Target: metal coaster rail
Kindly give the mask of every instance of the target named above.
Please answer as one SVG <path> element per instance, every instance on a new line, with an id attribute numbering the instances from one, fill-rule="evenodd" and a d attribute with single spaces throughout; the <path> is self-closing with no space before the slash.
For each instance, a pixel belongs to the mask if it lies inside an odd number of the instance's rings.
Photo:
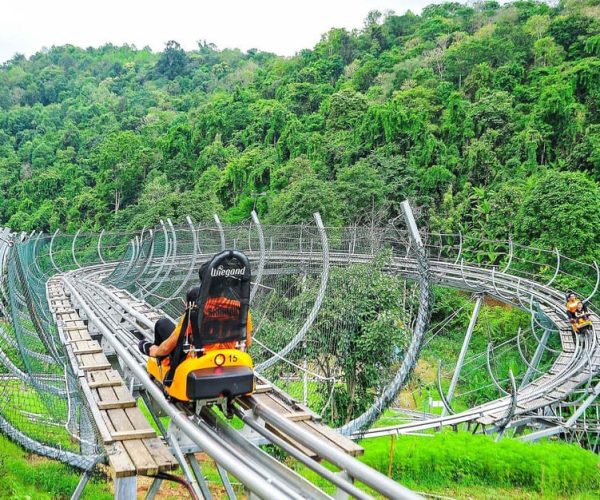
<path id="1" fill-rule="evenodd" d="M 432 283 L 475 292 L 484 293 L 517 307 L 528 310 L 532 299 L 541 304 L 552 309 L 559 317 L 564 315 L 562 293 L 545 285 L 495 270 L 461 264 L 429 258 Z M 569 362 L 562 367 L 557 366 L 555 372 L 551 376 L 545 375 L 546 379 L 537 379 L 519 390 L 518 401 L 528 403 L 527 411 L 563 400 L 570 391 L 565 394 L 561 389 L 567 382 L 577 382 L 573 389 L 597 373 L 600 362 L 600 351 L 598 351 L 598 342 L 594 329 L 594 336 L 572 352 L 565 348 L 562 353 L 567 355 Z M 394 428 L 397 432 L 421 430 L 442 425 L 454 425 L 459 422 L 465 422 L 500 412 L 512 403 L 506 397 L 446 419 L 434 419 L 429 422 L 421 422 Z M 395 257 L 387 270 L 409 279 L 417 279 L 418 264 L 415 259 Z M 318 259 L 321 254 L 306 252 L 282 252 L 270 251 L 268 259 L 271 266 L 278 263 L 285 264 L 296 261 L 301 262 L 307 259 Z M 368 262 L 374 257 L 371 255 L 329 252 L 329 258 L 332 264 L 340 266 Z M 360 435 L 382 435 L 386 430 L 391 433 L 391 428 Z M 257 253 L 248 253 L 251 260 L 258 261 L 261 255 Z M 189 261 L 190 256 L 180 255 L 181 261 Z M 209 254 L 198 256 L 198 261 L 208 258 Z M 564 325 L 556 325 L 557 330 L 568 328 Z M 500 420 L 501 415 L 496 415 L 496 420 Z"/>
<path id="2" fill-rule="evenodd" d="M 299 241 L 294 228 L 280 228 L 281 240 L 274 239 L 254 214 L 251 227 L 225 228 L 215 216 L 216 227 L 195 227 L 189 219 L 186 226 L 176 227 L 169 220 L 156 230 L 144 230 L 127 240 L 120 234 L 110 252 L 101 244 L 110 237 L 103 231 L 98 237 L 93 254 L 76 251 L 76 242 L 87 241 L 79 231 L 70 238 L 55 232 L 52 236 L 14 235 L 8 230 L 0 228 L 0 284 L 3 314 L 29 326 L 18 326 L 25 337 L 39 340 L 36 344 L 20 344 L 3 331 L 7 345 L 18 348 L 25 360 L 37 360 L 59 368 L 65 360 L 53 334 L 39 332 L 53 321 L 46 306 L 37 306 L 36 300 L 50 276 L 58 273 L 76 306 L 102 338 L 104 347 L 115 352 L 129 383 L 170 417 L 174 426 L 258 496 L 279 498 L 326 497 L 321 491 L 268 456 L 242 434 L 223 424 L 212 411 L 205 410 L 198 416 L 188 407 L 168 401 L 144 369 L 145 358 L 136 350 L 133 328 L 150 339 L 156 315 L 176 315 L 178 298 L 202 262 L 229 242 L 236 247 L 247 240 L 245 251 L 259 273 L 252 290 L 255 296 L 263 276 L 305 273 L 321 273 L 321 285 L 309 318 L 286 346 L 262 364 L 267 368 L 284 361 L 287 354 L 300 345 L 318 313 L 327 291 L 329 266 L 341 267 L 371 262 L 382 249 L 389 245 L 394 250 L 383 271 L 408 280 L 454 288 L 494 298 L 531 314 L 532 329 L 539 346 L 530 362 L 523 356 L 520 331 L 516 338 L 518 350 L 529 370 L 520 387 L 505 388 L 495 379 L 488 362 L 490 377 L 504 396 L 459 413 L 436 416 L 388 427 L 367 430 L 359 428 L 369 423 L 392 402 L 389 397 L 377 402 L 354 426 L 341 430 L 356 437 L 409 433 L 472 422 L 502 432 L 531 423 L 541 429 L 522 437 L 527 440 L 586 429 L 578 420 L 600 394 L 600 342 L 596 326 L 600 320 L 591 301 L 600 284 L 600 273 L 596 264 L 587 267 L 592 278 L 585 301 L 591 306 L 594 326 L 590 335 L 573 340 L 564 311 L 564 296 L 555 284 L 571 278 L 573 261 L 552 250 L 556 263 L 545 280 L 518 265 L 531 262 L 536 249 L 526 249 L 526 258 L 519 261 L 516 253 L 523 248 L 508 241 L 492 265 L 470 263 L 473 254 L 472 239 L 463 235 L 424 235 L 422 244 L 418 232 L 394 230 L 392 239 L 384 230 L 359 231 L 351 227 L 346 235 L 324 228 L 317 216 L 315 228 L 301 228 Z M 346 493 L 362 498 L 366 497 L 346 478 L 331 473 L 257 422 L 263 422 L 341 468 L 350 478 L 363 482 L 387 498 L 414 498 L 415 494 L 313 436 L 250 397 L 235 412 L 264 439 L 278 445 Z M 23 368 L 0 351 L 0 360 L 14 378 L 63 398 L 73 387 Z M 97 462 L 99 456 L 90 454 L 78 458 L 33 441 L 0 415 L 0 428 L 31 449 L 87 469 Z M 413 331 L 411 354 L 387 390 L 394 394 L 413 368 L 423 343 L 426 324 Z M 539 359 L 544 350 L 558 356 L 546 373 L 537 368 Z M 545 345 L 552 330 L 560 335 L 560 350 Z M 200 493 L 202 481 L 194 471 L 184 471 Z M 132 300 L 141 300 L 136 308 L 120 296 L 120 289 L 128 290 Z M 421 287 L 423 319 L 431 303 Z M 8 269 L 12 280 L 22 279 L 21 287 L 7 288 Z M 23 253 L 17 267 L 12 264 L 16 245 Z M 36 290 L 32 296 L 23 284 L 28 280 Z M 123 249 L 122 260 L 114 260 L 115 251 Z M 562 410 L 572 407 L 573 411 L 562 419 Z M 542 337 L 535 336 L 536 327 L 545 330 Z M 258 244 L 253 244 L 251 233 L 255 232 Z M 93 244 L 95 235 L 85 235 Z M 447 409 L 450 401 L 442 398 Z M 477 242 L 483 247 L 491 242 Z M 569 268 L 561 273 L 561 265 Z"/>
<path id="3" fill-rule="evenodd" d="M 140 332 L 147 334 L 152 330 L 154 323 L 125 302 L 107 287 L 89 280 L 77 276 L 78 270 L 65 275 L 65 282 L 77 304 L 81 305 L 89 320 L 100 330 L 104 337 L 116 351 L 123 366 L 131 370 L 136 379 L 144 388 L 155 402 L 174 420 L 175 424 L 179 427 L 210 456 L 227 469 L 253 491 L 255 484 L 246 484 L 246 478 L 238 474 L 238 470 L 219 454 L 215 454 L 211 444 L 201 440 L 196 431 L 191 431 L 189 425 L 182 427 L 181 422 L 182 414 L 188 423 L 192 420 L 200 429 L 207 431 L 207 427 L 212 423 L 213 431 L 217 421 L 212 413 L 205 414 L 206 418 L 200 421 L 189 406 L 175 405 L 166 400 L 160 389 L 150 379 L 145 370 L 145 359 L 137 352 L 133 336 L 121 325 L 129 323 L 129 327 L 135 323 L 129 317 L 137 321 Z M 305 446 L 348 473 L 350 477 L 366 484 L 384 496 L 390 498 L 419 498 L 414 493 L 355 459 L 346 455 L 325 442 L 316 440 L 297 426 L 283 419 L 270 409 L 262 406 L 249 396 L 247 405 L 253 407 L 254 419 L 258 417 L 289 437 Z M 242 441 L 242 437 L 231 429 L 219 426 L 221 433 L 228 435 L 227 446 L 220 445 L 217 450 L 221 453 L 229 448 L 233 439 L 245 451 L 240 456 L 246 463 L 258 466 L 265 461 L 264 453 L 252 444 Z M 110 328 L 102 318 L 102 302 L 111 305 L 121 317 L 117 322 L 113 319 Z M 293 477 L 298 483 L 296 489 L 306 495 L 310 493 L 312 486 L 307 487 L 304 480 L 298 477 L 289 470 L 278 470 L 278 476 L 284 475 Z M 356 488 L 348 481 L 339 476 L 336 481 L 337 488 L 352 494 L 358 494 Z M 260 482 L 273 482 L 273 474 L 269 475 L 260 468 L 254 477 Z M 322 468 L 315 466 L 315 470 L 327 478 L 332 479 Z M 277 498 L 288 497 L 289 493 L 284 488 Z M 251 417 L 238 408 L 238 412 L 249 422 Z M 308 457 L 300 457 L 310 467 Z M 114 335 L 121 328 L 121 336 Z M 181 418 L 174 419 L 175 414 Z M 94 304 L 98 309 L 93 311 Z M 277 468 L 282 465 L 277 462 Z"/>
<path id="4" fill-rule="evenodd" d="M 544 306 L 551 308 L 559 317 L 564 315 L 563 310 L 562 293 L 547 286 L 504 273 L 496 273 L 494 268 L 488 269 L 442 261 L 437 262 L 430 259 L 431 280 L 437 284 L 477 292 L 482 292 L 522 309 L 529 310 L 528 303 L 533 299 Z M 575 388 L 586 382 L 593 375 L 597 374 L 600 366 L 600 353 L 597 336 L 594 329 L 594 336 L 577 346 L 575 350 L 563 349 L 563 356 L 567 356 L 567 363 L 562 366 L 557 364 L 553 372 L 533 381 L 519 390 L 517 398 L 519 405 L 527 404 L 525 408 L 517 409 L 516 415 L 563 400 Z M 465 412 L 445 418 L 437 418 L 427 422 L 420 422 L 395 428 L 396 432 L 409 432 L 470 421 L 494 414 L 492 423 L 502 419 L 502 410 L 510 408 L 511 398 L 502 398 Z M 409 279 L 416 279 L 418 263 L 415 259 L 395 258 L 387 270 Z M 318 254 L 309 255 L 305 252 L 295 254 L 287 252 L 283 253 L 271 252 L 269 256 L 270 265 L 278 263 L 283 264 L 308 258 L 317 258 Z M 329 259 L 337 265 L 366 262 L 373 257 L 369 256 L 330 252 Z M 392 429 L 381 429 L 370 433 L 360 433 L 364 435 L 382 435 Z M 250 254 L 251 260 L 257 260 L 261 257 L 256 254 Z M 575 385 L 565 392 L 564 388 L 567 383 L 572 385 L 575 381 Z M 556 326 L 557 330 L 570 328 L 564 324 Z M 209 257 L 209 255 L 199 256 L 199 261 Z M 564 363 L 564 357 L 558 362 Z"/>
<path id="5" fill-rule="evenodd" d="M 455 264 L 442 261 L 437 262 L 430 259 L 430 267 L 433 283 L 476 292 L 484 292 L 498 299 L 524 309 L 530 309 L 522 304 L 533 298 L 538 302 L 552 308 L 556 314 L 563 315 L 562 293 L 529 280 L 525 280 L 503 273 L 496 273 L 494 268 L 487 269 Z M 590 344 L 581 345 L 571 354 L 570 359 L 577 362 L 568 364 L 560 370 L 538 390 L 533 390 L 540 382 L 533 382 L 519 391 L 521 399 L 529 401 L 535 397 L 557 401 L 564 399 L 565 394 L 553 394 L 547 390 L 556 387 L 560 390 L 560 385 L 572 380 L 574 376 L 583 371 L 589 363 L 583 352 L 594 353 L 590 356 L 592 363 L 588 370 L 589 373 L 597 373 L 600 359 L 597 347 L 598 342 L 595 334 Z M 417 260 L 395 258 L 388 270 L 410 279 L 417 279 Z M 488 411 L 506 407 L 510 404 L 499 400 L 469 412 L 448 419 L 447 424 L 454 425 L 458 420 L 465 421 L 473 419 L 473 415 L 483 416 Z M 278 254 L 272 251 L 268 257 L 271 265 L 277 262 L 284 264 L 309 258 L 318 258 L 318 254 L 311 255 L 306 252 L 293 254 L 288 252 Z M 337 265 L 347 265 L 353 263 L 368 262 L 373 256 L 357 255 L 330 252 L 329 259 Z M 418 429 L 429 428 L 445 424 L 445 420 L 436 419 L 428 425 L 421 423 L 415 424 Z M 251 260 L 258 260 L 260 255 L 250 254 Z M 199 255 L 198 260 L 206 259 L 210 255 Z M 549 401 L 540 401 L 544 407 Z M 413 430 L 407 425 L 404 429 Z M 466 283 L 465 278 L 472 281 Z"/>
<path id="6" fill-rule="evenodd" d="M 499 273 L 495 267 L 478 267 L 464 264 L 464 259 L 460 259 L 460 264 L 442 259 L 438 254 L 437 258 L 429 257 L 432 283 L 486 294 L 531 312 L 531 305 L 533 301 L 551 309 L 557 317 L 562 319 L 563 325 L 556 325 L 557 331 L 569 328 L 564 321 L 562 292 L 528 279 L 512 275 L 507 272 L 513 257 L 511 244 L 507 263 Z M 571 352 L 568 347 L 563 349 L 563 356 L 557 362 L 550 374 L 519 389 L 517 396 L 518 403 L 527 403 L 526 412 L 564 400 L 569 393 L 598 373 L 598 341 L 594 330 L 593 338 L 588 339 Z M 512 401 L 503 398 L 447 419 L 436 419 L 428 424 L 422 423 L 415 424 L 419 429 L 433 427 L 446 424 L 454 425 L 457 421 L 463 422 L 486 416 L 492 416 L 491 423 L 504 419 L 506 415 L 500 415 L 501 410 L 511 407 Z M 295 261 L 301 262 L 307 259 L 318 259 L 319 254 L 307 252 L 280 252 L 270 250 L 268 259 L 271 266 L 277 263 L 286 264 Z M 415 259 L 395 257 L 388 270 L 409 279 L 417 279 L 417 264 Z M 370 261 L 374 255 L 356 254 L 329 251 L 329 258 L 332 264 L 340 266 Z M 397 432 L 414 430 L 408 425 L 402 428 L 397 428 Z M 257 261 L 261 256 L 255 253 L 250 253 L 251 260 Z M 516 415 L 523 413 L 522 409 L 517 408 Z M 559 267 L 550 281 L 554 281 Z M 568 381 L 571 387 L 564 390 Z M 199 261 L 209 256 L 200 256 Z"/>

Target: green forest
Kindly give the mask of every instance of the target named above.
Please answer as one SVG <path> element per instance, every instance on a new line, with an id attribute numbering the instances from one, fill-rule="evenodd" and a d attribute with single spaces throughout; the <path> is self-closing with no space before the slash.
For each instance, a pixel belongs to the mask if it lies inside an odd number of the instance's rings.
<path id="1" fill-rule="evenodd" d="M 28 58 L 17 54 L 0 68 L 0 224 L 19 230 L 71 231 L 116 228 L 139 229 L 169 217 L 176 223 L 189 215 L 196 221 L 208 220 L 216 211 L 226 223 L 246 221 L 255 207 L 264 223 L 283 224 L 310 222 L 314 211 L 319 211 L 328 225 L 385 223 L 398 217 L 400 201 L 409 198 L 419 209 L 420 223 L 440 231 L 468 231 L 476 236 L 505 239 L 510 233 L 515 241 L 548 248 L 557 247 L 576 258 L 600 258 L 600 0 L 562 0 L 555 6 L 536 1 L 455 3 L 427 6 L 420 15 L 370 12 L 360 30 L 330 29 L 316 45 L 287 58 L 257 50 L 220 50 L 208 41 L 199 41 L 196 50 L 185 52 L 176 41 L 169 41 L 161 53 L 126 45 L 84 49 L 67 45 L 42 50 Z"/>

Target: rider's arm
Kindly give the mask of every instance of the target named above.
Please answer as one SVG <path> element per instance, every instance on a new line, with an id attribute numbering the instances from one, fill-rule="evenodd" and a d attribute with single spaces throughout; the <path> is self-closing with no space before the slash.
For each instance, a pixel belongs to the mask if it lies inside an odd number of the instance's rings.
<path id="1" fill-rule="evenodd" d="M 246 328 L 247 332 L 246 339 L 246 348 L 249 348 L 251 344 L 252 340 L 252 327 L 253 329 L 252 321 L 252 317 L 250 311 L 248 311 L 247 320 L 247 324 Z"/>

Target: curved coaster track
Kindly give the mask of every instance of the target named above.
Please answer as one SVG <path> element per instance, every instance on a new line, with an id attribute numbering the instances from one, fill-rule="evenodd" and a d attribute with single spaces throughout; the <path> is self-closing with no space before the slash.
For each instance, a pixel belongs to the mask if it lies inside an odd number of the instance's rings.
<path id="1" fill-rule="evenodd" d="M 155 477 L 148 495 L 152 499 L 163 481 L 175 479 L 170 471 L 179 464 L 192 497 L 212 496 L 195 453 L 202 451 L 216 463 L 223 489 L 234 499 L 236 481 L 261 498 L 323 498 L 329 496 L 259 448 L 259 444 L 274 444 L 331 483 L 339 492 L 362 499 L 370 496 L 353 485 L 356 480 L 389 498 L 410 498 L 418 496 L 354 459 L 363 450 L 346 437 L 382 436 L 464 424 L 482 432 L 513 433 L 528 441 L 555 434 L 593 446 L 599 435 L 597 396 L 599 392 L 600 352 L 593 299 L 600 281 L 599 267 L 571 260 L 557 252 L 521 247 L 510 242 L 484 241 L 460 235 L 419 233 L 408 203 L 404 204 L 406 228 L 325 228 L 315 213 L 315 225 L 263 227 L 254 212 L 250 225 L 224 227 L 216 216 L 212 224 L 196 225 L 189 219 L 178 227 L 168 221 L 136 233 L 16 234 L 7 229 L 0 230 L 1 306 L 5 320 L 0 326 L 0 364 L 5 382 L 0 398 L 0 429 L 30 450 L 64 461 L 85 471 L 74 497 L 80 494 L 91 471 L 98 462 L 107 461 L 115 481 L 115 497 L 128 498 L 135 495 L 137 475 Z M 258 378 L 257 392 L 236 402 L 235 413 L 245 426 L 235 430 L 211 408 L 195 409 L 169 400 L 145 372 L 145 357 L 136 350 L 137 336 L 153 337 L 153 324 L 160 316 L 178 317 L 184 292 L 195 283 L 200 265 L 223 247 L 243 250 L 253 262 L 252 306 L 256 320 L 254 353 Z M 322 318 L 329 293 L 338 285 L 335 269 L 370 265 L 379 259 L 383 273 L 408 281 L 412 327 L 395 370 L 364 413 L 336 431 L 322 424 L 321 412 L 327 407 L 342 375 L 330 350 L 334 339 L 348 329 L 348 323 Z M 456 288 L 475 295 L 476 303 L 447 394 L 437 379 L 442 415 L 406 410 L 410 422 L 386 427 L 371 427 L 377 418 L 394 403 L 418 361 L 420 351 L 430 339 L 432 295 L 435 286 Z M 486 352 L 474 355 L 484 360 L 498 398 L 456 413 L 451 405 L 482 303 L 491 298 L 528 312 L 532 326 L 503 345 L 488 344 Z M 564 289 L 577 290 L 591 309 L 594 327 L 588 336 L 573 336 L 564 311 Z M 507 350 L 519 353 L 525 373 L 498 378 L 491 364 Z M 280 319 L 280 337 L 268 336 L 270 319 Z M 334 474 L 315 459 L 333 462 L 342 472 Z M 167 429 L 161 416 L 170 417 Z M 139 406 L 154 425 L 150 427 Z"/>

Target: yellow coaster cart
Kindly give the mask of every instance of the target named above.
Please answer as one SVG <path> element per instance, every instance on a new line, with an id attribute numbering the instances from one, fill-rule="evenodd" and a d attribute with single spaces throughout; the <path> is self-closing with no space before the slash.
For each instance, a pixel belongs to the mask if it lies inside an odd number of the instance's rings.
<path id="1" fill-rule="evenodd" d="M 180 332 L 176 346 L 170 356 L 159 359 L 150 357 L 147 362 L 147 370 L 152 377 L 163 386 L 164 391 L 173 399 L 184 402 L 195 402 L 198 413 L 203 405 L 215 403 L 221 405 L 226 415 L 230 413 L 232 399 L 238 396 L 253 393 L 255 385 L 252 357 L 245 351 L 249 340 L 252 326 L 249 314 L 250 280 L 251 276 L 250 264 L 246 255 L 236 250 L 225 250 L 213 257 L 207 266 L 203 266 L 200 294 L 196 302 L 185 314 L 178 326 Z"/>

